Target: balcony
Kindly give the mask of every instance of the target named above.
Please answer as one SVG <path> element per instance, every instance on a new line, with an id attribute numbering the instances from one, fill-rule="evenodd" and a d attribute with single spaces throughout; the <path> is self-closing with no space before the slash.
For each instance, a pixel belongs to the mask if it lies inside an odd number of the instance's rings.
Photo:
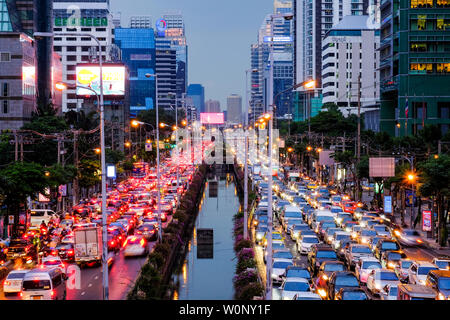
<path id="1" fill-rule="evenodd" d="M 390 45 L 391 45 L 392 38 L 389 36 L 385 38 L 380 42 L 380 47 L 379 49 L 381 50 L 386 47 Z"/>
<path id="2" fill-rule="evenodd" d="M 398 77 L 399 77 L 398 75 L 393 77 L 392 78 L 383 80 L 380 87 L 381 92 L 384 93 L 398 90 Z"/>

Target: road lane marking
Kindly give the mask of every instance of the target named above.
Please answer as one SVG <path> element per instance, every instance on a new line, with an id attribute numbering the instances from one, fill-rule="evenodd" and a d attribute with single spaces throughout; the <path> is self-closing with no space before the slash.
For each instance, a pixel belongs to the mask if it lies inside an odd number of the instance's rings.
<path id="1" fill-rule="evenodd" d="M 89 282 L 88 287 L 92 287 L 92 283 L 90 283 Z"/>
<path id="2" fill-rule="evenodd" d="M 82 292 L 81 295 L 85 295 L 85 292 Z"/>
<path id="3" fill-rule="evenodd" d="M 97 276 L 95 276 L 96 281 L 99 277 Z"/>

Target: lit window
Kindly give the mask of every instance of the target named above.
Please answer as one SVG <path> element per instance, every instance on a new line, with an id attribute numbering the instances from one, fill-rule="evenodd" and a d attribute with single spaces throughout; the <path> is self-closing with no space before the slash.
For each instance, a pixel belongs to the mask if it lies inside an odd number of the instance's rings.
<path id="1" fill-rule="evenodd" d="M 439 73 L 450 73 L 450 63 L 438 63 L 436 67 L 436 71 Z"/>

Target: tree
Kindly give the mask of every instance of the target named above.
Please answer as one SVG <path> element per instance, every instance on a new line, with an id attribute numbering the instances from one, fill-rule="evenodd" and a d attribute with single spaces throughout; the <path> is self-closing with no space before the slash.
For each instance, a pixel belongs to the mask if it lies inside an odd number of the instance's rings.
<path id="1" fill-rule="evenodd" d="M 431 154 L 432 150 L 437 150 L 438 142 L 442 137 L 442 134 L 440 128 L 436 125 L 425 125 L 425 127 L 421 130 L 418 133 L 419 139 L 420 137 L 427 149 L 427 153 L 428 157 Z"/>
<path id="2" fill-rule="evenodd" d="M 99 161 L 95 160 L 88 159 L 84 159 L 79 162 L 78 173 L 79 185 L 83 188 L 88 188 L 92 187 L 96 185 L 101 182 L 100 171 L 100 165 Z"/>
<path id="3" fill-rule="evenodd" d="M 123 152 L 119 150 L 116 150 L 106 149 L 106 153 L 105 157 L 106 159 L 106 163 L 117 164 L 125 159 L 125 156 Z"/>
<path id="4" fill-rule="evenodd" d="M 446 246 L 448 238 L 448 233 L 446 223 L 448 217 L 450 190 L 450 156 L 446 155 L 442 155 L 437 159 L 432 158 L 419 164 L 418 167 L 420 171 L 420 178 L 421 183 L 419 190 L 423 196 L 433 196 L 436 202 L 438 218 L 439 242 L 441 246 Z"/>

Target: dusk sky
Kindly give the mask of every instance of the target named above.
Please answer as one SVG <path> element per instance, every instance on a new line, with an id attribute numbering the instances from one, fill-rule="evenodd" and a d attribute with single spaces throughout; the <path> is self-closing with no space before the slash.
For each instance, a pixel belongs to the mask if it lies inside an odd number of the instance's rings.
<path id="1" fill-rule="evenodd" d="M 273 11 L 273 0 L 137 0 L 111 0 L 111 8 L 113 12 L 121 12 L 122 27 L 129 27 L 129 17 L 133 15 L 151 15 L 153 26 L 163 13 L 180 13 L 184 16 L 188 46 L 188 83 L 201 83 L 205 88 L 205 100 L 209 99 L 220 100 L 222 110 L 226 110 L 226 97 L 234 92 L 243 96 L 243 104 L 245 99 L 245 70 L 250 68 L 250 46 L 257 40 L 257 33 L 265 16 Z"/>

